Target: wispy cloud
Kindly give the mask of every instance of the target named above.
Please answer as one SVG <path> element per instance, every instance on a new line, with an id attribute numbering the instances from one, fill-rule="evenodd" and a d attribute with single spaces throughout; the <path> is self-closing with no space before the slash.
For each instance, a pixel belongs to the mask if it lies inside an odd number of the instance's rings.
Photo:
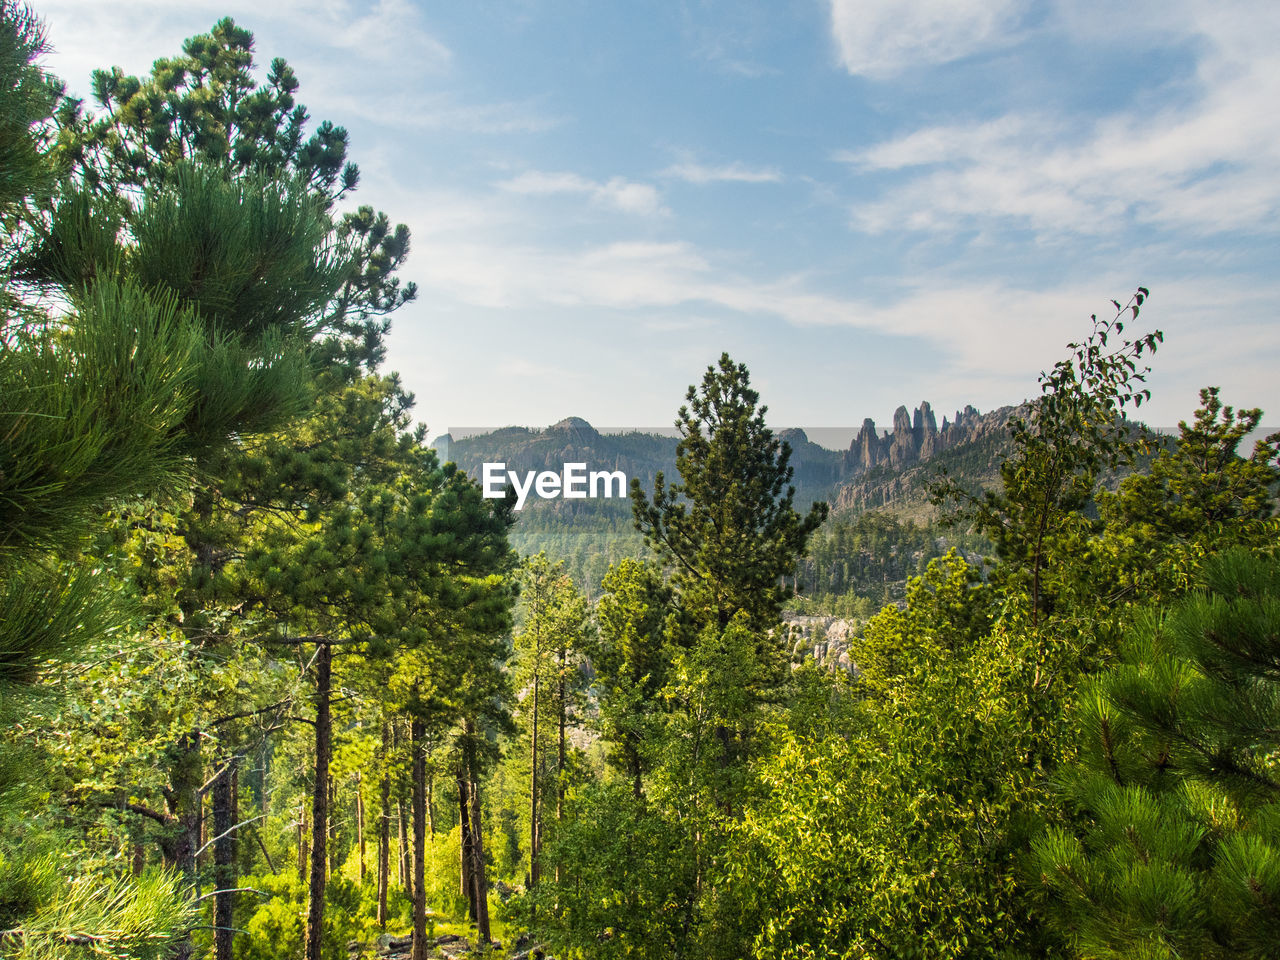
<path id="1" fill-rule="evenodd" d="M 606 181 L 596 181 L 571 172 L 526 171 L 514 177 L 497 183 L 500 189 L 511 193 L 527 195 L 550 195 L 565 194 L 584 195 L 598 205 L 626 213 L 650 216 L 661 215 L 668 212 L 661 202 L 661 197 L 657 189 L 651 185 L 616 176 Z"/>
<path id="2" fill-rule="evenodd" d="M 740 162 L 721 165 L 708 165 L 692 161 L 684 161 L 668 167 L 659 173 L 661 177 L 680 180 L 694 184 L 704 184 L 722 182 L 761 183 L 778 183 L 784 179 L 783 174 L 774 167 L 750 167 Z"/>
<path id="3" fill-rule="evenodd" d="M 1273 107 L 1280 99 L 1280 61 L 1247 35 L 1260 31 L 1276 37 L 1280 19 L 1273 12 L 1255 20 L 1207 15 L 1192 28 L 1201 46 L 1192 103 L 1151 110 L 1130 109 L 1086 121 L 1018 113 L 967 124 L 933 125 L 866 148 L 838 155 L 861 172 L 899 172 L 907 179 L 853 210 L 854 225 L 872 233 L 896 229 L 948 231 L 1001 221 L 1047 233 L 1105 234 L 1132 222 L 1186 229 L 1202 235 L 1234 230 L 1274 232 L 1280 210 L 1280 116 Z"/>
<path id="4" fill-rule="evenodd" d="M 909 4 L 896 0 L 830 0 L 830 27 L 841 64 L 851 74 L 883 79 L 916 65 L 948 62 L 1008 42 L 1008 34 L 1025 7 L 1023 0 L 913 0 Z"/>
<path id="5" fill-rule="evenodd" d="M 1034 290 L 1008 280 L 968 280 L 925 274 L 890 298 L 865 298 L 819 289 L 802 276 L 753 277 L 729 270 L 719 257 L 686 241 L 611 243 L 576 251 L 489 242 L 458 242 L 433 238 L 422 246 L 417 277 L 434 298 L 489 309 L 593 315 L 605 309 L 652 317 L 654 311 L 669 311 L 672 318 L 713 317 L 732 327 L 736 318 L 774 318 L 801 337 L 807 327 L 844 327 L 893 338 L 902 344 L 902 367 L 892 378 L 919 381 L 936 397 L 952 396 L 985 407 L 1015 401 L 1033 392 L 1036 374 L 1062 356 L 1065 344 L 1087 334 L 1089 314 L 1110 311 L 1109 294 L 1124 300 L 1133 278 L 1115 273 Z M 1141 321 L 1141 330 L 1158 324 L 1168 336 L 1156 366 L 1158 391 L 1150 413 L 1162 424 L 1186 415 L 1205 379 L 1222 381 L 1227 370 L 1242 402 L 1254 402 L 1271 394 L 1272 361 L 1280 347 L 1280 327 L 1272 322 L 1273 305 L 1280 296 L 1280 283 L 1244 280 L 1227 291 L 1217 276 L 1179 279 L 1167 275 L 1150 279 L 1155 295 Z M 934 359 L 927 368 L 914 368 L 907 358 L 925 348 Z M 1244 336 L 1251 342 L 1251 357 L 1241 360 L 1237 345 Z"/>
<path id="6" fill-rule="evenodd" d="M 75 87 L 86 86 L 90 70 L 112 64 L 103 62 L 103 37 L 111 37 L 111 59 L 129 70 L 145 69 L 156 57 L 178 52 L 182 38 L 209 30 L 221 17 L 230 16 L 259 35 L 258 58 L 265 63 L 275 52 L 262 47 L 262 36 L 288 36 L 292 50 L 329 50 L 327 65 L 332 68 L 338 55 L 345 67 L 354 62 L 386 68 L 393 63 L 400 76 L 443 72 L 452 65 L 453 53 L 427 26 L 420 9 L 407 0 L 379 0 L 371 4 L 343 0 L 309 3 L 302 0 L 282 0 L 268 5 L 247 0 L 196 0 L 178 5 L 166 0 L 139 0 L 128 5 L 129 28 L 121 29 L 122 5 L 90 0 L 42 0 L 37 12 L 48 21 L 57 56 L 57 71 Z M 285 56 L 293 63 L 307 58 L 295 55 Z"/>

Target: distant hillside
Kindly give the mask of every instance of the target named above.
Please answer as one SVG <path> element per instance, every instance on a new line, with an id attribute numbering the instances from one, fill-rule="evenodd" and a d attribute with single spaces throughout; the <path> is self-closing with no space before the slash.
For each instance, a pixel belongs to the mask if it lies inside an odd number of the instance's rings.
<path id="1" fill-rule="evenodd" d="M 925 485 L 943 464 L 961 481 L 974 486 L 992 482 L 1009 447 L 1004 426 L 1013 408 L 1008 406 L 983 415 L 970 405 L 939 425 L 927 401 L 910 414 L 905 406 L 896 411 L 892 430 L 881 430 L 868 418 L 847 450 L 832 450 L 810 441 L 802 429 L 783 429 L 777 434 L 791 446 L 797 507 L 803 509 L 816 500 L 825 500 L 833 506 L 833 518 L 876 511 L 923 523 L 930 518 Z M 516 426 L 456 439 L 446 434 L 433 443 L 443 459 L 451 460 L 477 480 L 485 463 L 505 462 L 507 469 L 523 476 L 527 471 L 560 471 L 564 463 L 586 463 L 588 470 L 620 470 L 650 491 L 656 472 L 675 479 L 676 437 L 644 433 L 601 433 L 582 418 L 570 417 L 540 431 Z M 571 574 L 588 589 L 596 589 L 609 564 L 625 556 L 640 556 L 643 541 L 633 527 L 628 499 L 542 499 L 530 496 L 511 535 L 514 545 L 524 555 L 543 550 L 567 563 Z M 823 578 L 819 593 L 842 584 L 853 586 L 860 578 Z M 906 574 L 906 564 L 896 562 L 883 568 L 896 576 Z M 905 531 L 903 536 L 918 540 L 923 531 Z M 883 588 L 884 572 L 875 576 Z M 886 541 L 885 549 L 899 549 Z"/>

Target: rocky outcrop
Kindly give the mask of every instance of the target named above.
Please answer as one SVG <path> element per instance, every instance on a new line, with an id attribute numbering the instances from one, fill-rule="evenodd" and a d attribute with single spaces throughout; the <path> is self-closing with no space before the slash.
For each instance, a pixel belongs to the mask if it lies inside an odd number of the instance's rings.
<path id="1" fill-rule="evenodd" d="M 928 502 L 928 486 L 942 464 L 954 475 L 974 485 L 985 485 L 997 479 L 999 465 L 1009 452 L 1007 422 L 1019 409 L 1008 405 L 984 414 L 970 405 L 956 412 L 953 421 L 944 417 L 940 428 L 930 405 L 925 401 L 909 417 L 904 406 L 895 411 L 894 430 L 878 435 L 873 421 L 867 419 L 845 456 L 846 478 L 832 499 L 834 509 L 876 509 Z"/>
<path id="2" fill-rule="evenodd" d="M 600 439 L 600 435 L 591 424 L 584 419 L 570 416 L 547 428 L 547 434 L 560 438 L 571 447 L 589 447 L 597 443 Z"/>
<path id="3" fill-rule="evenodd" d="M 798 664 L 809 657 L 831 670 L 841 670 L 856 675 L 859 670 L 850 655 L 850 643 L 856 634 L 857 624 L 850 620 L 826 616 L 810 616 L 784 612 L 783 617 L 783 629 L 787 644 L 791 651 L 793 664 Z"/>
<path id="4" fill-rule="evenodd" d="M 957 412 L 953 421 L 944 420 L 940 429 L 930 404 L 926 401 L 912 412 L 902 405 L 895 411 L 892 431 L 878 432 L 874 421 L 869 418 L 864 420 L 861 428 L 844 457 L 845 477 L 852 477 L 868 472 L 883 464 L 897 471 L 931 458 L 944 451 L 989 435 L 993 429 L 1002 429 L 1012 408 L 1004 407 L 983 416 L 971 405 Z"/>

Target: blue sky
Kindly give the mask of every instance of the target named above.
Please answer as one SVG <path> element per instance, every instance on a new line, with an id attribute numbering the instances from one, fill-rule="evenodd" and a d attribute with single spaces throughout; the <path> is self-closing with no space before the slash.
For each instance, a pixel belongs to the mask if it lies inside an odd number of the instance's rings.
<path id="1" fill-rule="evenodd" d="M 464 3 L 189 2 L 34 0 L 55 48 L 46 65 L 83 94 L 92 68 L 116 65 L 138 74 L 226 14 L 255 32 L 260 63 L 282 55 L 296 68 L 311 116 L 346 126 L 364 179 L 354 201 L 376 205 L 413 229 L 413 254 L 404 276 L 419 282 L 420 300 L 397 314 L 389 350 L 433 435 L 451 426 L 544 425 L 573 414 L 605 426 L 669 425 L 687 387 L 724 349 L 748 365 L 776 426 L 857 426 L 867 415 L 886 426 L 896 406 L 928 399 L 941 415 L 971 402 L 983 410 L 1027 397 L 1069 340 L 1087 335 L 1090 316 L 1144 284 L 1153 291 L 1140 327 L 1164 329 L 1167 341 L 1153 361 L 1151 422 L 1168 426 L 1192 413 L 1200 385 L 1222 385 L 1227 403 L 1262 407 L 1280 423 L 1278 214 L 1280 191 L 1280 4 L 1257 2 L 1025 2 L 1021 0 L 716 0 L 642 4 L 581 0 L 470 0 Z"/>

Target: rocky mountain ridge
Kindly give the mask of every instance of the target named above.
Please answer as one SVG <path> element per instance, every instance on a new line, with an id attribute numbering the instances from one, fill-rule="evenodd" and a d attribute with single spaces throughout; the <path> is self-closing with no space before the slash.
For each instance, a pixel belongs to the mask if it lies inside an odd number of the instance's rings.
<path id="1" fill-rule="evenodd" d="M 867 472 L 883 464 L 897 470 L 928 459 L 943 451 L 987 437 L 1003 428 L 1015 408 L 1006 406 L 984 415 L 971 405 L 957 412 L 950 422 L 944 415 L 942 426 L 937 425 L 935 414 L 929 402 L 925 401 L 911 413 L 902 405 L 895 411 L 892 431 L 878 432 L 874 420 L 865 418 L 861 429 L 843 458 L 847 476 Z"/>
<path id="2" fill-rule="evenodd" d="M 1015 408 L 1006 406 L 984 414 L 969 404 L 938 425 L 932 406 L 926 400 L 912 411 L 901 405 L 894 414 L 893 430 L 880 430 L 868 417 L 846 451 L 832 450 L 812 442 L 801 428 L 778 430 L 778 437 L 789 444 L 799 505 L 825 498 L 838 507 L 882 506 L 916 484 L 902 482 L 901 475 L 949 451 L 1005 439 L 1004 425 Z M 433 443 L 443 459 L 452 460 L 471 476 L 479 478 L 482 463 L 503 461 L 511 471 L 558 470 L 566 462 L 587 462 L 589 469 L 621 470 L 647 488 L 659 470 L 669 478 L 675 476 L 676 437 L 642 433 L 602 434 L 583 418 L 569 417 L 542 430 L 512 427 L 456 439 L 445 433 Z"/>

